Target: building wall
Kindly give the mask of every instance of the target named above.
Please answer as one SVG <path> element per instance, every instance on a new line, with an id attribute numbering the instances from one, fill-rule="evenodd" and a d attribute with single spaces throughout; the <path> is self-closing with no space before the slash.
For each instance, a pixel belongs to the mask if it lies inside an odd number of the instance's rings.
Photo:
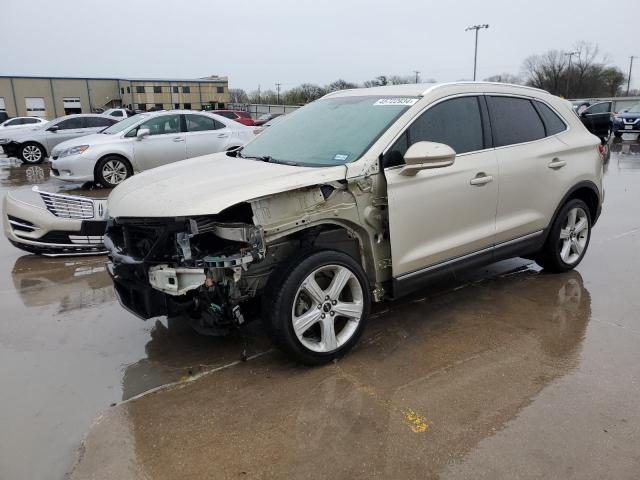
<path id="1" fill-rule="evenodd" d="M 24 116 L 28 114 L 25 99 L 29 97 L 43 98 L 45 110 L 42 115 L 49 120 L 65 114 L 64 98 L 80 98 L 81 113 L 89 113 L 98 108 L 104 109 L 121 105 L 130 105 L 134 109 L 138 109 L 142 104 L 146 110 L 161 104 L 163 109 L 184 108 L 186 106 L 196 110 L 214 108 L 226 105 L 229 101 L 228 82 L 226 77 L 213 77 L 215 82 L 200 82 L 196 80 L 162 81 L 147 80 L 111 79 L 40 78 L 18 77 L 0 77 L 0 95 L 4 100 L 5 110 L 9 116 Z M 135 87 L 144 87 L 144 93 L 138 93 Z M 154 87 L 160 87 L 160 93 L 154 93 Z M 184 92 L 184 87 L 189 87 L 190 92 Z M 174 92 L 176 86 L 178 91 Z"/>

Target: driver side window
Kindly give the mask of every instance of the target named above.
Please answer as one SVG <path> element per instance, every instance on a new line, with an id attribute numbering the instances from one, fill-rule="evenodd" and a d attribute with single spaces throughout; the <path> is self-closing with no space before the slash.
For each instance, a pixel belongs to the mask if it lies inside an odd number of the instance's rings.
<path id="1" fill-rule="evenodd" d="M 150 131 L 149 135 L 151 136 L 158 135 L 181 133 L 180 119 L 180 115 L 163 115 L 161 116 L 155 117 L 141 124 L 137 127 L 129 131 L 126 136 L 129 137 L 135 137 L 140 129 L 147 129 Z"/>

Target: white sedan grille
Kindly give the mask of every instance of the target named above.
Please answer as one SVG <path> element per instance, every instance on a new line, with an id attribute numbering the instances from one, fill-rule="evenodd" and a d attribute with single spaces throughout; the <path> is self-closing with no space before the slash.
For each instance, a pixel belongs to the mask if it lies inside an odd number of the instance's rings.
<path id="1" fill-rule="evenodd" d="M 39 193 L 47 208 L 53 215 L 63 218 L 80 219 L 90 219 L 94 218 L 94 204 L 92 200 L 80 197 L 44 192 Z"/>

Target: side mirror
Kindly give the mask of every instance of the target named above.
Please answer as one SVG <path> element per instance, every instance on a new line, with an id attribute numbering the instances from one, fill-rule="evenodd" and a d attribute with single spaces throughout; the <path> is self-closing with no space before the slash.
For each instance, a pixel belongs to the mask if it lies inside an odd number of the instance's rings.
<path id="1" fill-rule="evenodd" d="M 449 145 L 434 142 L 422 141 L 417 142 L 410 146 L 404 156 L 405 165 L 399 173 L 405 176 L 415 176 L 420 170 L 450 166 L 454 163 L 456 153 Z"/>
<path id="2" fill-rule="evenodd" d="M 150 134 L 150 130 L 147 128 L 142 128 L 137 131 L 137 135 L 136 135 L 138 140 L 142 140 L 142 139 Z"/>
<path id="3" fill-rule="evenodd" d="M 59 126 L 58 125 L 54 125 L 48 128 L 47 127 L 47 131 L 55 133 L 56 132 L 59 130 Z"/>

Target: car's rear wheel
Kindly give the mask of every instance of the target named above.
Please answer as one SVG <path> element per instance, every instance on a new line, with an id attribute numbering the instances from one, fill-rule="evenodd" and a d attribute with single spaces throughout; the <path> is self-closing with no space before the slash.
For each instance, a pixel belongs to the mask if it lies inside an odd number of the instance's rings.
<path id="1" fill-rule="evenodd" d="M 553 272 L 563 272 L 573 269 L 580 263 L 586 252 L 590 240 L 591 228 L 591 217 L 587 205 L 581 199 L 572 199 L 563 206 L 553 223 L 544 247 L 536 260 L 546 270 Z"/>
<path id="2" fill-rule="evenodd" d="M 19 157 L 22 162 L 30 164 L 37 164 L 42 163 L 46 156 L 46 152 L 42 146 L 34 142 L 27 142 L 20 147 L 19 152 Z"/>
<path id="3" fill-rule="evenodd" d="M 333 250 L 306 251 L 282 265 L 273 273 L 263 298 L 262 316 L 269 334 L 275 345 L 297 361 L 309 365 L 322 364 L 340 356 L 353 347 L 365 326 L 370 308 L 370 292 L 367 278 L 361 266 L 349 255 Z"/>
<path id="4" fill-rule="evenodd" d="M 131 176 L 133 172 L 131 166 L 128 161 L 121 157 L 112 155 L 103 158 L 97 163 L 95 173 L 96 180 L 103 186 L 109 188 L 113 188 Z"/>

